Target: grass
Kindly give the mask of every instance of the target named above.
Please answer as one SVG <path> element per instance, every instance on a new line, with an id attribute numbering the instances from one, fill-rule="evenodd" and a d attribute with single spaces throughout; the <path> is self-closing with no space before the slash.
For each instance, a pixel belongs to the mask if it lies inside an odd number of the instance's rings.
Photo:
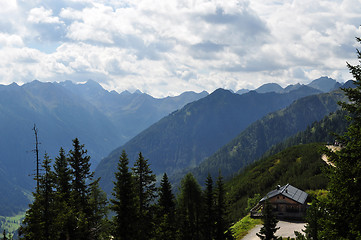
<path id="1" fill-rule="evenodd" d="M 234 238 L 237 240 L 241 239 L 252 229 L 257 225 L 259 225 L 263 224 L 262 220 L 260 219 L 254 219 L 249 216 L 251 215 L 247 215 L 247 216 L 243 218 L 234 224 L 231 228 L 232 233 Z"/>
<path id="2" fill-rule="evenodd" d="M 17 214 L 17 215 L 9 217 L 10 216 L 0 216 L 0 231 L 1 237 L 4 229 L 5 229 L 6 233 L 10 233 L 13 235 L 16 230 L 20 227 L 21 222 L 24 218 L 25 214 L 25 212 L 21 212 Z"/>

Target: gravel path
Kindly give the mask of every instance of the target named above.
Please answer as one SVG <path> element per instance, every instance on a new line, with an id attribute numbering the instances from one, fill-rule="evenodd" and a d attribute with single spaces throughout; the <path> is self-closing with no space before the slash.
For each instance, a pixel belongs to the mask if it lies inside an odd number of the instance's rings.
<path id="1" fill-rule="evenodd" d="M 303 232 L 300 230 L 304 229 L 305 223 L 279 221 L 277 225 L 277 227 L 280 227 L 280 229 L 276 232 L 276 236 L 289 237 L 294 238 L 295 236 L 294 231 Z M 261 239 L 256 235 L 257 232 L 258 234 L 260 230 L 262 226 L 263 225 L 257 225 L 256 227 L 249 231 L 249 233 L 241 240 L 257 240 Z"/>

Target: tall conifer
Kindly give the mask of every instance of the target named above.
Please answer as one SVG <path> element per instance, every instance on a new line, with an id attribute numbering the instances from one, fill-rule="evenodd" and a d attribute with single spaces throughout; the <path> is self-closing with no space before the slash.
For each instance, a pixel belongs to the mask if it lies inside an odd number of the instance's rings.
<path id="1" fill-rule="evenodd" d="M 206 186 L 204 194 L 205 196 L 205 203 L 203 227 L 205 239 L 207 240 L 211 240 L 215 238 L 215 225 L 216 221 L 215 216 L 215 196 L 213 188 L 213 180 L 210 174 L 208 174 L 208 176 L 206 180 Z"/>
<path id="2" fill-rule="evenodd" d="M 136 196 L 134 190 L 134 180 L 128 166 L 129 162 L 126 152 L 123 150 L 118 163 L 117 170 L 115 174 L 115 179 L 113 191 L 112 193 L 113 197 L 111 200 L 111 208 L 115 213 L 113 220 L 114 229 L 112 235 L 115 240 L 121 240 L 136 239 L 138 227 L 137 226 L 137 215 Z"/>
<path id="3" fill-rule="evenodd" d="M 178 198 L 178 213 L 177 215 L 179 219 L 181 239 L 188 240 L 192 240 L 201 239 L 201 222 L 203 210 L 202 209 L 203 201 L 201 188 L 199 184 L 192 174 L 188 172 L 181 181 L 181 185 L 180 194 Z"/>
<path id="4" fill-rule="evenodd" d="M 55 217 L 54 194 L 53 190 L 54 184 L 54 176 L 51 170 L 51 160 L 46 153 L 41 167 L 42 166 L 44 173 L 39 175 L 39 185 L 35 193 L 33 193 L 34 197 L 34 202 L 31 204 L 29 209 L 26 213 L 24 221 L 22 226 L 20 230 L 20 234 L 26 239 L 32 240 L 33 239 L 45 240 L 56 239 L 57 237 L 57 233 L 55 225 Z"/>
<path id="5" fill-rule="evenodd" d="M 71 207 L 71 203 L 70 199 L 71 193 L 71 187 L 70 183 L 72 178 L 71 175 L 71 170 L 70 172 L 68 161 L 65 155 L 63 148 L 61 148 L 59 152 L 59 156 L 55 158 L 54 170 L 55 180 L 55 188 L 56 194 L 55 199 L 56 203 L 57 215 L 56 222 L 59 233 L 59 239 L 69 239 L 73 231 L 76 227 L 76 221 L 73 214 L 74 210 Z"/>
<path id="6" fill-rule="evenodd" d="M 215 222 L 216 220 L 215 229 L 215 239 L 218 240 L 222 240 L 227 239 L 227 233 L 228 225 L 226 221 L 226 217 L 227 211 L 225 199 L 225 192 L 223 178 L 220 172 L 216 183 L 216 196 L 215 217 Z"/>
<path id="7" fill-rule="evenodd" d="M 74 215 L 76 219 L 76 227 L 72 235 L 77 239 L 89 239 L 91 235 L 92 222 L 88 219 L 91 215 L 92 209 L 90 205 L 90 185 L 93 179 L 93 174 L 90 170 L 90 156 L 86 155 L 88 151 L 84 149 L 84 145 L 80 144 L 78 139 L 76 137 L 73 141 L 73 150 L 69 150 L 69 156 L 68 160 L 71 167 L 72 182 L 71 183 L 71 204 Z"/>
<path id="8" fill-rule="evenodd" d="M 133 168 L 132 168 L 135 181 L 135 187 L 138 199 L 138 221 L 139 226 L 143 226 L 138 230 L 139 235 L 139 239 L 150 239 L 154 233 L 154 218 L 155 210 L 153 205 L 152 205 L 156 196 L 156 185 L 155 187 L 156 178 L 149 166 L 148 160 L 144 158 L 140 151 L 138 158 L 135 163 Z"/>
<path id="9" fill-rule="evenodd" d="M 328 200 L 325 206 L 325 211 L 327 214 L 322 220 L 321 226 L 324 226 L 321 232 L 321 237 L 329 239 L 361 239 L 361 186 L 361 64 L 355 66 L 348 64 L 348 67 L 354 78 L 353 82 L 356 88 L 343 89 L 350 101 L 341 103 L 342 108 L 348 111 L 349 115 L 350 125 L 346 134 L 338 139 L 342 142 L 342 147 L 340 151 L 334 152 L 328 152 L 329 160 L 333 163 L 334 167 L 330 167 L 330 176 Z M 359 64 L 361 61 L 361 52 L 357 50 Z M 361 43 L 361 38 L 357 38 L 357 42 Z"/>
<path id="10" fill-rule="evenodd" d="M 166 173 L 164 173 L 163 177 L 160 184 L 158 204 L 158 208 L 157 235 L 156 239 L 163 240 L 174 239 L 176 238 L 175 207 L 175 198 L 172 192 L 172 187 L 169 181 Z"/>

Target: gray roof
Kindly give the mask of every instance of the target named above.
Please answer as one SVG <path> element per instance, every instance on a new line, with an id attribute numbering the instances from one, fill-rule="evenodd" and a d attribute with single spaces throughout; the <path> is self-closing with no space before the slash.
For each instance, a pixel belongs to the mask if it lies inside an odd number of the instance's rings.
<path id="1" fill-rule="evenodd" d="M 289 184 L 287 184 L 281 187 L 279 186 L 277 189 L 270 192 L 264 197 L 259 201 L 262 202 L 266 200 L 267 198 L 271 198 L 280 194 L 301 204 L 304 204 L 308 196 L 309 195 L 305 192 Z"/>

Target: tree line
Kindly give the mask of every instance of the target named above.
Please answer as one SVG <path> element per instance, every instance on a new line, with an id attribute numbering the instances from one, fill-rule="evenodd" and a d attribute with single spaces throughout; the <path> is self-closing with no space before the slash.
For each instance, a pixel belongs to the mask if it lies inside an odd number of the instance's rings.
<path id="1" fill-rule="evenodd" d="M 190 173 L 184 176 L 179 187 L 179 193 L 175 196 L 170 182 L 165 172 L 158 186 L 147 159 L 140 153 L 133 167 L 129 167 L 129 158 L 124 150 L 120 156 L 116 172 L 112 195 L 108 201 L 106 194 L 99 187 L 99 179 L 94 179 L 94 173 L 90 171 L 90 158 L 84 148 L 76 137 L 73 141 L 73 148 L 68 154 L 61 148 L 54 162 L 45 154 L 42 164 L 42 173 L 35 179 L 38 184 L 33 194 L 34 200 L 27 211 L 23 222 L 19 230 L 20 239 L 37 239 L 41 240 L 60 239 L 117 239 L 121 240 L 152 239 L 182 239 L 197 240 L 228 239 L 232 238 L 226 218 L 228 212 L 225 197 L 225 191 L 223 179 L 220 173 L 215 183 L 209 174 L 205 182 L 206 188 L 202 189 L 194 176 Z"/>

